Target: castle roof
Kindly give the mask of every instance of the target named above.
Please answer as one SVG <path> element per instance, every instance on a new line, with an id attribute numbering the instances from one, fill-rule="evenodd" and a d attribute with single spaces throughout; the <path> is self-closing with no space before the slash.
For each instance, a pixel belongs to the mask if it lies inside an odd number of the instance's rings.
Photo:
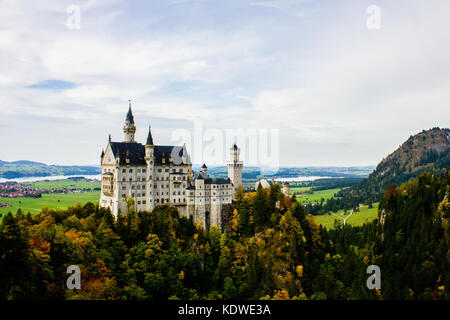
<path id="1" fill-rule="evenodd" d="M 152 136 L 151 132 L 151 128 L 149 125 L 149 130 L 147 139 L 146 144 L 147 145 L 153 145 L 153 143 L 154 145 Z"/>
<path id="2" fill-rule="evenodd" d="M 114 157 L 120 159 L 119 162 L 120 165 L 146 165 L 145 156 L 145 148 L 142 144 L 138 143 L 118 142 L 111 142 L 110 144 Z M 127 157 L 129 160 L 129 162 L 126 161 Z"/>
<path id="3" fill-rule="evenodd" d="M 206 163 L 204 163 L 201 168 L 206 168 L 208 167 L 204 164 Z"/>
<path id="4" fill-rule="evenodd" d="M 205 178 L 200 174 L 199 174 L 194 178 L 197 179 L 204 180 L 204 183 L 207 184 L 231 184 L 231 180 L 228 178 L 215 178 L 209 177 Z"/>
<path id="5" fill-rule="evenodd" d="M 131 124 L 134 124 L 134 119 L 131 108 L 131 103 L 130 103 L 128 112 L 127 113 L 125 121 L 127 121 Z"/>
<path id="6" fill-rule="evenodd" d="M 205 184 L 231 184 L 231 180 L 228 178 L 213 178 L 207 177 L 209 178 L 203 179 L 205 180 Z"/>
<path id="7" fill-rule="evenodd" d="M 139 143 L 133 142 L 132 143 L 126 142 L 111 142 L 110 145 L 115 158 L 119 157 L 119 165 L 146 165 L 145 156 L 145 146 Z M 189 163 L 190 159 L 186 152 L 184 155 L 185 149 L 181 146 L 154 146 L 154 161 L 155 165 L 170 164 L 170 158 L 172 159 L 172 163 L 176 165 L 178 164 L 182 164 L 181 159 L 182 155 L 186 158 L 186 162 Z M 129 162 L 125 161 L 128 157 Z"/>

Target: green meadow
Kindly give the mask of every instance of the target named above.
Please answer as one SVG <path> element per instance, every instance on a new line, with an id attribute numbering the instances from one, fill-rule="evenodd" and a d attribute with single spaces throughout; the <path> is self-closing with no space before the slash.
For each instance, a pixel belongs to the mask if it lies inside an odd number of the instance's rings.
<path id="1" fill-rule="evenodd" d="M 302 202 L 320 202 L 322 198 L 326 201 L 328 199 L 333 198 L 335 194 L 341 190 L 340 188 L 335 188 L 337 189 L 329 189 L 317 191 L 312 192 L 314 193 L 309 193 L 298 195 L 296 195 L 296 197 L 297 201 Z"/>
<path id="2" fill-rule="evenodd" d="M 372 208 L 369 209 L 368 206 L 361 207 L 359 212 L 354 212 L 352 216 L 349 217 L 345 222 L 354 226 L 360 226 L 365 223 L 370 222 L 378 217 L 378 203 L 374 203 Z M 320 224 L 328 229 L 334 229 L 334 223 L 335 219 L 339 219 L 343 224 L 343 219 L 348 215 L 349 215 L 351 211 L 344 213 L 344 209 L 337 212 L 338 213 L 319 215 L 315 216 L 317 224 Z"/>
<path id="3" fill-rule="evenodd" d="M 292 187 L 291 186 L 290 191 L 291 194 L 299 192 L 300 193 L 308 191 L 312 190 L 311 189 L 311 187 Z"/>
<path id="4" fill-rule="evenodd" d="M 0 198 L 0 202 L 5 203 L 9 203 L 10 207 L 4 207 L 0 208 L 0 212 L 3 218 L 9 211 L 16 213 L 19 208 L 25 213 L 39 213 L 41 209 L 45 207 L 53 209 L 65 209 L 78 203 L 84 204 L 89 201 L 96 203 L 98 202 L 100 195 L 100 191 L 87 191 L 89 192 L 63 194 L 59 193 L 51 194 L 43 194 L 41 198 L 31 198 L 27 197 L 23 198 Z"/>
<path id="5" fill-rule="evenodd" d="M 30 182 L 31 188 L 49 189 L 47 190 L 62 188 L 74 188 L 79 189 L 96 188 L 100 188 L 100 181 L 92 181 L 82 180 L 78 181 L 70 179 L 65 179 L 61 180 L 53 180 Z"/>

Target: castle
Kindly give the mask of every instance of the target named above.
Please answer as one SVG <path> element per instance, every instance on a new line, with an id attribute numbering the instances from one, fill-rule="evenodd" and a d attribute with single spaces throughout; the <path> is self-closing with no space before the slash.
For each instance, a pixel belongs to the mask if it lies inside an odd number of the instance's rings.
<path id="1" fill-rule="evenodd" d="M 130 103 L 124 126 L 124 142 L 113 142 L 110 135 L 106 149 L 101 154 L 101 166 L 102 170 L 100 206 L 110 209 L 115 217 L 122 213 L 127 213 L 132 202 L 136 211 L 152 211 L 157 205 L 168 204 L 177 208 L 180 214 L 187 217 L 193 217 L 195 223 L 199 220 L 205 228 L 215 225 L 222 227 L 222 214 L 224 205 L 231 204 L 237 188 L 242 185 L 242 174 L 243 162 L 239 160 L 240 150 L 235 143 L 230 150 L 230 160 L 227 164 L 228 172 L 228 178 L 213 178 L 208 175 L 206 164 L 202 166 L 200 173 L 194 176 L 190 157 L 185 146 L 173 146 L 155 145 L 153 139 L 150 126 L 145 146 L 135 141 L 136 127 Z"/>

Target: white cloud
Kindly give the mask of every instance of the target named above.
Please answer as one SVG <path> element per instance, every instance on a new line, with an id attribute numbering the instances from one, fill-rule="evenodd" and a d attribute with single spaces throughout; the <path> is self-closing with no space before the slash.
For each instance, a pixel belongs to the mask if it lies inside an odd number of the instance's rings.
<path id="1" fill-rule="evenodd" d="M 81 3 L 81 30 L 66 29 L 66 4 L 56 1 L 37 2 L 4 0 L 0 4 L 0 114 L 8 121 L 23 121 L 24 126 L 1 126 L 0 145 L 8 149 L 9 160 L 28 157 L 32 160 L 62 163 L 94 163 L 109 131 L 119 138 L 128 98 L 132 98 L 138 123 L 159 128 L 153 119 L 198 120 L 218 128 L 279 128 L 281 135 L 281 162 L 286 165 L 341 165 L 374 164 L 410 135 L 433 126 L 449 126 L 448 102 L 450 97 L 450 45 L 446 39 L 450 24 L 445 16 L 450 6 L 447 1 L 436 1 L 434 6 L 415 1 L 392 3 L 382 1 L 382 28 L 378 32 L 365 29 L 366 7 L 345 2 L 326 8 L 309 1 L 257 1 L 248 3 L 231 1 L 216 11 L 201 11 L 211 7 L 209 1 L 174 1 L 172 6 L 143 2 L 129 8 L 120 1 L 86 1 Z M 63 90 L 36 90 L 26 86 L 50 79 L 66 80 L 76 84 L 75 88 Z M 29 156 L 23 153 L 24 137 L 20 132 L 25 126 L 38 131 L 40 146 Z M 55 145 L 62 145 L 65 152 L 51 153 Z M 184 91 L 171 87 L 173 83 L 184 83 Z M 293 17 L 301 13 L 309 17 L 307 21 Z M 191 11 L 175 11 L 188 5 Z M 60 135 L 54 135 L 54 127 L 62 130 Z M 261 10 L 260 6 L 268 6 L 276 10 L 266 10 Z M 138 5 L 144 8 L 145 15 L 136 9 Z M 215 23 L 203 25 L 209 19 Z"/>

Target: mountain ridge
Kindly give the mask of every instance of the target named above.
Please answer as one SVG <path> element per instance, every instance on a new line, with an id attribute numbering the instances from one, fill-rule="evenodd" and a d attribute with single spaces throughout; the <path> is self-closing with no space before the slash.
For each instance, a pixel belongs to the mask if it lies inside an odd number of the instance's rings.
<path id="1" fill-rule="evenodd" d="M 356 185 L 346 190 L 341 191 L 338 196 L 346 198 L 354 204 L 379 201 L 384 193 L 385 189 L 390 185 L 394 185 L 398 186 L 412 178 L 417 178 L 422 172 L 430 172 L 437 175 L 448 172 L 450 168 L 450 129 L 434 127 L 428 130 L 424 130 L 410 137 L 396 149 L 380 161 L 373 172 L 366 178 Z"/>

